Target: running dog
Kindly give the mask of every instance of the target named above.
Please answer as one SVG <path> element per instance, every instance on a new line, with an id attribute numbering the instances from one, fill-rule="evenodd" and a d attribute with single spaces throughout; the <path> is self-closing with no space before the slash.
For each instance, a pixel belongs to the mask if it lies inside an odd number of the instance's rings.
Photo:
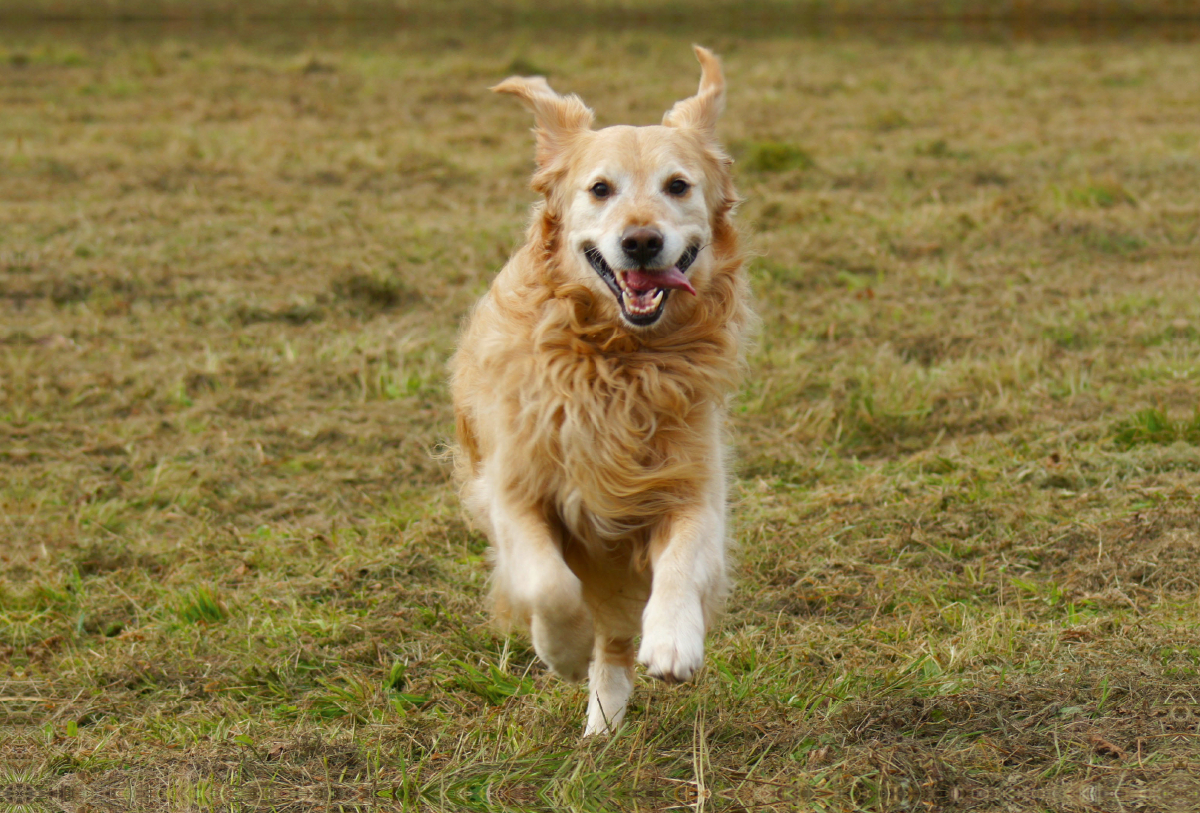
<path id="1" fill-rule="evenodd" d="M 635 655 L 650 675 L 671 683 L 689 680 L 703 665 L 705 636 L 727 593 L 727 465 L 723 431 L 728 397 L 741 375 L 743 335 L 752 321 L 742 255 L 730 217 L 737 200 L 729 158 L 715 138 L 726 87 L 719 60 L 707 48 L 695 47 L 702 71 L 698 94 L 674 104 L 660 126 L 592 128 L 593 113 L 576 95 L 560 96 L 540 77 L 511 77 L 491 90 L 516 97 L 534 114 L 536 140 L 535 203 L 525 244 L 515 252 L 469 317 L 451 366 L 457 437 L 456 465 L 465 505 L 491 542 L 493 605 L 498 619 L 527 627 L 539 658 L 566 681 L 590 680 L 586 735 L 611 732 L 621 723 L 633 685 Z"/>

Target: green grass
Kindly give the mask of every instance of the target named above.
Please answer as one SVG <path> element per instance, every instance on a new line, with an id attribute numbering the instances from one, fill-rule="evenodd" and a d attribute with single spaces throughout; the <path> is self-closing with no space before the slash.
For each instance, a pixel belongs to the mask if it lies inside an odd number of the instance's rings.
<path id="1" fill-rule="evenodd" d="M 1200 167 L 1191 111 L 1200 108 L 1200 53 L 1187 41 L 1074 37 L 953 39 L 736 29 L 718 19 L 683 29 L 334 28 L 328 37 L 299 30 L 9 29 L 0 34 L 0 577 L 0 805 L 91 805 L 93 809 L 345 809 L 370 803 L 410 810 L 811 809 L 1162 807 L 1195 791 L 1199 543 Z M 721 133 L 734 152 L 761 331 L 732 414 L 737 585 L 697 683 L 670 688 L 640 678 L 626 727 L 612 740 L 580 742 L 585 693 L 546 674 L 524 639 L 500 636 L 485 618 L 486 541 L 464 522 L 442 453 L 453 432 L 444 374 L 460 320 L 523 235 L 533 148 L 526 112 L 485 90 L 514 69 L 535 66 L 595 106 L 601 122 L 651 123 L 696 85 L 693 39 L 724 54 L 731 91 Z"/>

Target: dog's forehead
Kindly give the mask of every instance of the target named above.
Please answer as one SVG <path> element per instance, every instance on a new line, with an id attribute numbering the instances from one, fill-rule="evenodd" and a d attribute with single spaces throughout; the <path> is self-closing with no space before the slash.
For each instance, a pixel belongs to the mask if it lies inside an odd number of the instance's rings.
<path id="1" fill-rule="evenodd" d="M 698 168 L 701 162 L 700 150 L 696 141 L 676 128 L 659 125 L 644 126 L 614 125 L 593 132 L 577 158 L 576 170 L 582 173 L 614 173 L 644 175 L 659 175 L 681 170 Z"/>

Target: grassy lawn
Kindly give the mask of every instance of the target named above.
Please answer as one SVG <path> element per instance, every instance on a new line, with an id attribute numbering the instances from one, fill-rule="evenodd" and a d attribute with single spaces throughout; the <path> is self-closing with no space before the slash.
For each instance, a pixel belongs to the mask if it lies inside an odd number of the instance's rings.
<path id="1" fill-rule="evenodd" d="M 415 810 L 918 809 L 1197 810 L 1200 725 L 1200 51 L 1195 38 L 1003 37 L 728 28 L 602 30 L 244 27 L 227 32 L 176 26 L 0 30 L 0 810 L 326 810 L 378 803 Z M 730 430 L 738 455 L 734 500 L 738 583 L 696 683 L 669 687 L 640 678 L 626 727 L 614 739 L 580 742 L 586 694 L 546 674 L 524 639 L 506 640 L 487 624 L 485 539 L 464 523 L 442 453 L 453 434 L 444 372 L 460 320 L 523 234 L 533 150 L 527 113 L 484 89 L 512 73 L 542 73 L 596 107 L 599 123 L 651 123 L 696 85 L 692 40 L 723 54 L 731 92 L 721 131 L 734 154 L 761 328 Z"/>

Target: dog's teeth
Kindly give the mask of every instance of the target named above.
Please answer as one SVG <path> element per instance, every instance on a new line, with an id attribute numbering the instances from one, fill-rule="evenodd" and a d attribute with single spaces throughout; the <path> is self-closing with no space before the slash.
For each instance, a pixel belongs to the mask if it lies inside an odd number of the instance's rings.
<path id="1" fill-rule="evenodd" d="M 628 284 L 624 274 L 618 273 L 614 277 L 620 290 L 619 302 L 624 311 L 631 316 L 647 316 L 655 313 L 662 303 L 666 292 L 663 288 L 655 289 L 653 295 L 646 291 L 632 289 Z"/>

